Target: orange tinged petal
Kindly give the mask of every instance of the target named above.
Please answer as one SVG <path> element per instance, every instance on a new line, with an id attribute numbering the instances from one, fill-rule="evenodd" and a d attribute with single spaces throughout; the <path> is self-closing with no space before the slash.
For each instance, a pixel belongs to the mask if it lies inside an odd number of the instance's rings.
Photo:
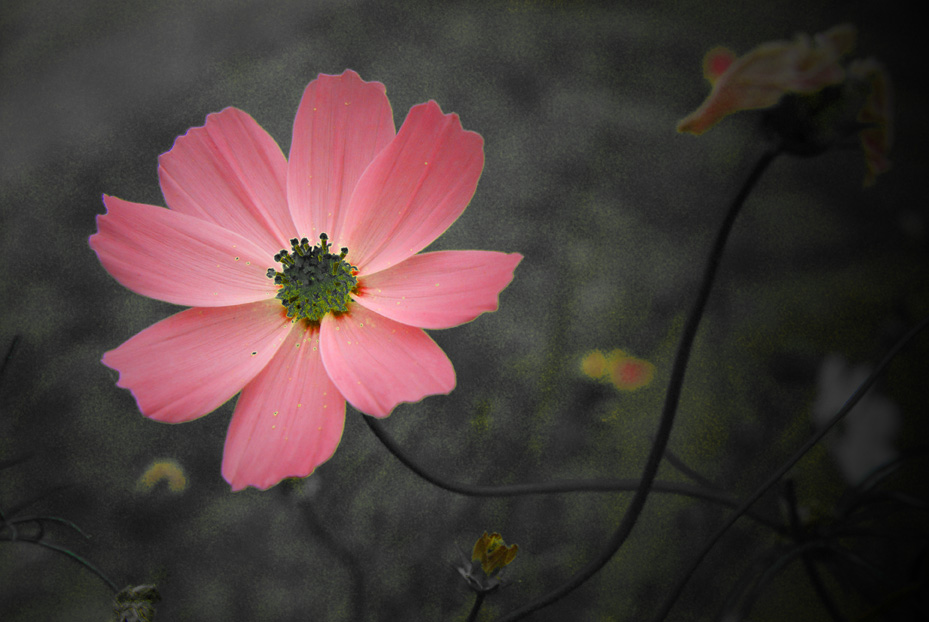
<path id="1" fill-rule="evenodd" d="M 730 63 L 722 73 L 716 75 L 714 67 L 725 65 L 726 59 L 718 52 L 704 63 L 704 72 L 714 85 L 711 93 L 699 108 L 679 122 L 677 131 L 700 135 L 726 116 L 739 111 L 772 107 L 787 93 L 814 93 L 827 86 L 839 83 L 845 78 L 845 71 L 839 62 L 842 56 L 854 46 L 855 32 L 851 25 L 842 25 L 816 36 L 812 42 L 808 36 L 800 35 L 792 41 L 778 41 L 765 43 Z"/>

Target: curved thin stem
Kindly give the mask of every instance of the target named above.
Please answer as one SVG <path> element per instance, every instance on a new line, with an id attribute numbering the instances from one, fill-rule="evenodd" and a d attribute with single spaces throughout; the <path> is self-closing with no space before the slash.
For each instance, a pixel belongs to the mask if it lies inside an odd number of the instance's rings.
<path id="1" fill-rule="evenodd" d="M 0 470 L 25 462 L 32 458 L 36 453 L 33 451 L 17 457 L 8 459 L 0 459 Z"/>
<path id="2" fill-rule="evenodd" d="M 681 473 L 698 484 L 708 489 L 715 490 L 720 489 L 713 482 L 700 473 L 693 469 L 677 456 L 671 450 L 666 448 L 663 458 L 672 466 Z"/>
<path id="3" fill-rule="evenodd" d="M 90 562 L 82 557 L 73 552 L 68 549 L 40 540 L 20 540 L 20 542 L 30 542 L 59 552 L 73 559 L 94 573 L 116 594 L 120 591 L 113 582 L 100 570 Z"/>
<path id="4" fill-rule="evenodd" d="M 18 517 L 7 521 L 7 524 L 14 525 L 23 524 L 32 522 L 40 524 L 44 521 L 59 523 L 72 529 L 84 538 L 89 540 L 91 538 L 73 522 L 62 518 L 50 516 L 26 516 L 24 517 Z"/>
<path id="5" fill-rule="evenodd" d="M 59 485 L 43 491 L 40 493 L 18 504 L 7 509 L 7 513 L 12 516 L 14 516 L 41 500 L 46 498 L 58 492 L 72 487 L 71 483 L 63 485 Z"/>
<path id="6" fill-rule="evenodd" d="M 748 620 L 753 606 L 764 590 L 778 574 L 797 558 L 801 558 L 813 551 L 825 549 L 829 549 L 829 545 L 816 541 L 811 541 L 796 545 L 773 563 L 757 580 L 755 584 L 746 596 L 740 612 L 732 618 L 739 620 Z"/>
<path id="7" fill-rule="evenodd" d="M 758 161 L 729 207 L 712 247 L 704 271 L 697 297 L 687 318 L 675 358 L 658 429 L 639 484 L 621 523 L 600 554 L 561 586 L 539 599 L 501 618 L 500 622 L 513 622 L 560 599 L 581 585 L 596 573 L 614 556 L 631 532 L 639 517 L 654 483 L 655 477 L 672 430 L 686 370 L 692 348 L 727 240 L 737 217 L 745 201 L 765 171 L 781 150 L 776 148 L 765 152 Z"/>
<path id="8" fill-rule="evenodd" d="M 20 339 L 20 335 L 14 335 L 8 347 L 7 352 L 0 363 L 0 379 L 2 379 L 6 371 L 7 366 L 12 359 L 16 348 Z"/>
<path id="9" fill-rule="evenodd" d="M 831 420 L 802 446 L 763 484 L 747 499 L 739 507 L 721 528 L 712 536 L 691 565 L 674 587 L 655 618 L 656 622 L 661 622 L 667 617 L 683 590 L 686 583 L 709 552 L 741 515 L 773 486 L 856 405 L 900 350 L 905 346 L 921 331 L 929 325 L 929 316 L 927 316 L 896 343 L 864 382 L 853 394 Z"/>
<path id="10" fill-rule="evenodd" d="M 641 481 L 635 478 L 619 479 L 558 480 L 550 482 L 488 486 L 480 486 L 453 481 L 430 472 L 408 455 L 402 448 L 384 429 L 380 420 L 364 415 L 363 420 L 385 447 L 403 464 L 412 472 L 428 482 L 440 488 L 459 494 L 476 497 L 498 497 L 523 496 L 537 494 L 555 494 L 573 492 L 631 492 L 637 490 Z M 658 481 L 653 482 L 653 491 L 661 493 L 674 494 L 696 498 L 729 507 L 738 507 L 738 501 L 724 491 L 705 488 L 684 483 Z M 788 535 L 786 528 L 760 515 L 752 514 L 753 519 L 780 534 Z"/>

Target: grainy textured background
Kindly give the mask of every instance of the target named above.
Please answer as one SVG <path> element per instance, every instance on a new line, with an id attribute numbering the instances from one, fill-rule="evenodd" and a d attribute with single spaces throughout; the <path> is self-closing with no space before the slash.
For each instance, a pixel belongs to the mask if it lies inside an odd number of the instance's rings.
<path id="1" fill-rule="evenodd" d="M 20 337 L 0 384 L 0 461 L 32 456 L 0 471 L 0 511 L 52 491 L 21 512 L 65 517 L 93 536 L 89 542 L 51 527 L 47 538 L 88 558 L 120 585 L 155 582 L 162 593 L 159 620 L 463 620 L 472 599 L 451 563 L 487 529 L 521 545 L 508 588 L 486 601 L 484 620 L 513 609 L 559 583 L 594 555 L 623 515 L 626 495 L 581 493 L 502 500 L 471 500 L 426 485 L 389 456 L 350 407 L 341 448 L 310 479 L 263 492 L 230 493 L 219 471 L 231 403 L 195 422 L 170 427 L 144 419 L 100 355 L 178 308 L 131 294 L 107 275 L 86 244 L 105 194 L 161 205 L 155 158 L 209 113 L 231 105 L 251 113 L 288 153 L 293 118 L 303 89 L 317 74 L 352 70 L 386 85 L 398 128 L 410 106 L 432 98 L 485 138 L 486 166 L 471 207 L 431 248 L 515 250 L 526 255 L 497 311 L 460 328 L 431 333 L 456 365 L 459 386 L 452 394 L 398 407 L 385 426 L 411 453 L 437 472 L 475 483 L 511 483 L 561 478 L 638 476 L 653 431 L 684 311 L 689 308 L 704 256 L 725 207 L 762 149 L 752 115 L 734 116 L 700 139 L 675 134 L 674 127 L 707 93 L 699 68 L 703 52 L 720 43 L 743 53 L 758 43 L 851 21 L 860 25 L 860 53 L 882 58 L 897 84 L 895 169 L 862 192 L 863 162 L 855 150 L 808 160 L 780 159 L 764 177 L 736 226 L 695 352 L 670 449 L 734 494 L 745 496 L 810 433 L 809 410 L 823 356 L 835 351 L 855 362 L 873 361 L 928 309 L 926 73 L 914 55 L 917 26 L 882 2 L 626 2 L 604 9 L 599 3 L 535 1 L 435 3 L 187 1 L 4 1 L 0 16 L 0 350 Z M 652 500 L 627 547 L 592 582 L 532 620 L 641 620 L 653 612 L 695 549 L 726 516 L 718 507 L 666 496 Z M 104 620 L 112 596 L 100 580 L 61 555 L 29 544 L 0 541 L 0 618 L 8 622 Z M 733 585 L 776 546 L 768 531 L 748 523 L 731 534 L 704 565 L 675 611 L 676 619 L 713 619 Z M 923 338 L 895 364 L 881 388 L 907 415 L 900 446 L 925 444 L 927 340 Z M 622 394 L 582 378 L 577 361 L 591 348 L 623 348 L 657 365 L 651 387 Z M 757 620 L 813 619 L 822 614 L 800 571 L 791 566 L 758 601 Z M 842 488 L 829 454 L 818 448 L 796 471 L 804 506 L 827 507 Z M 135 484 L 152 459 L 175 458 L 189 475 L 187 490 L 138 492 Z M 759 510 L 780 517 L 773 495 Z M 682 475 L 663 467 L 661 478 L 682 481 Z"/>

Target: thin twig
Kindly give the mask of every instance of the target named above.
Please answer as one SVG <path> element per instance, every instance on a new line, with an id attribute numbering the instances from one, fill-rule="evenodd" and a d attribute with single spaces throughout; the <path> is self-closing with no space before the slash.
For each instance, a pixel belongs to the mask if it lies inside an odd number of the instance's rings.
<path id="1" fill-rule="evenodd" d="M 119 588 L 101 571 L 95 566 L 92 563 L 68 549 L 40 540 L 20 540 L 20 542 L 28 542 L 42 546 L 61 553 L 76 561 L 91 571 L 107 584 L 107 585 L 115 594 L 119 592 Z"/>
<path id="2" fill-rule="evenodd" d="M 75 531 L 84 538 L 89 540 L 91 538 L 73 522 L 63 518 L 51 516 L 26 516 L 24 517 L 18 517 L 8 520 L 6 524 L 23 524 L 31 522 L 40 523 L 45 521 L 58 523 L 67 526 Z"/>
<path id="3" fill-rule="evenodd" d="M 808 550 L 804 550 L 801 554 L 801 560 L 813 588 L 826 610 L 834 622 L 845 622 L 846 618 L 842 614 L 837 605 L 828 591 L 812 556 Z M 786 483 L 785 496 L 787 501 L 790 520 L 790 526 L 797 544 L 801 544 L 810 541 L 803 529 L 798 506 L 795 482 L 790 478 Z"/>
<path id="4" fill-rule="evenodd" d="M 655 618 L 656 622 L 660 622 L 666 619 L 689 579 L 709 552 L 728 530 L 746 511 L 753 504 L 773 486 L 855 406 L 870 388 L 895 356 L 921 331 L 929 325 L 929 316 L 927 316 L 896 343 L 864 382 L 853 394 L 827 424 L 815 434 L 747 499 L 739 507 L 726 522 L 710 539 L 672 590 L 668 598 L 662 603 L 662 607 Z"/>
<path id="5" fill-rule="evenodd" d="M 13 337 L 7 350 L 7 352 L 0 364 L 0 379 L 2 379 L 6 371 L 7 366 L 12 359 L 16 348 L 20 339 L 20 335 L 17 334 Z"/>
<path id="6" fill-rule="evenodd" d="M 708 489 L 719 489 L 719 487 L 710 480 L 689 466 L 680 458 L 666 447 L 663 458 L 672 466 L 681 473 L 698 484 Z"/>

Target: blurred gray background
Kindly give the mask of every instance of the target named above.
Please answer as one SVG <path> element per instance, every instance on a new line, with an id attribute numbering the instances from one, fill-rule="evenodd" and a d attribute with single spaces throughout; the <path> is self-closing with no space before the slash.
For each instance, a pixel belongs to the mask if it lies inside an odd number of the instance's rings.
<path id="1" fill-rule="evenodd" d="M 927 98 L 920 25 L 887 2 L 593 2 L 528 0 L 453 3 L 346 1 L 4 1 L 0 15 L 0 353 L 18 338 L 0 385 L 0 463 L 0 511 L 40 498 L 20 513 L 66 517 L 92 536 L 89 541 L 50 525 L 46 538 L 89 559 L 119 585 L 156 583 L 163 597 L 158 620 L 462 620 L 473 600 L 453 565 L 486 529 L 520 545 L 507 588 L 487 599 L 481 619 L 493 619 L 552 589 L 593 556 L 619 522 L 629 495 L 590 493 L 483 500 L 462 497 L 425 484 L 386 452 L 351 407 L 336 456 L 305 481 L 232 494 L 220 474 L 221 452 L 233 402 L 195 422 L 173 426 L 146 420 L 99 357 L 178 307 L 136 296 L 109 278 L 86 243 L 105 194 L 161 206 L 156 157 L 210 113 L 232 105 L 249 112 L 288 152 L 292 123 L 303 88 L 319 74 L 351 69 L 386 86 L 398 128 L 411 106 L 432 98 L 485 138 L 486 167 L 471 206 L 431 249 L 490 249 L 526 255 L 496 312 L 459 328 L 430 333 L 455 364 L 459 385 L 453 393 L 398 407 L 384 425 L 407 450 L 434 471 L 471 483 L 496 484 L 590 477 L 637 477 L 650 444 L 684 313 L 689 308 L 709 243 L 729 201 L 764 148 L 752 114 L 732 116 L 702 138 L 677 135 L 673 127 L 709 92 L 700 72 L 703 53 L 719 43 L 743 53 L 759 43 L 850 21 L 860 26 L 858 54 L 880 57 L 896 82 L 895 168 L 864 192 L 862 155 L 854 149 L 807 160 L 782 158 L 766 173 L 736 225 L 695 351 L 670 449 L 732 494 L 745 497 L 812 432 L 809 413 L 821 361 L 833 351 L 856 363 L 874 361 L 927 311 Z M 592 582 L 531 620 L 639 620 L 652 614 L 695 550 L 727 514 L 717 506 L 672 496 L 653 497 L 627 546 Z M 97 577 L 60 554 L 28 543 L 0 541 L 0 618 L 8 622 L 34 620 L 101 621 L 109 614 L 112 594 Z M 741 523 L 701 567 L 672 619 L 714 620 L 736 582 L 779 543 L 761 526 Z M 928 339 L 924 337 L 896 361 L 880 387 L 905 413 L 900 448 L 926 444 Z M 583 377 L 579 358 L 594 348 L 621 348 L 656 365 L 651 386 L 625 394 Z M 762 593 L 753 620 L 816 619 L 824 614 L 795 563 Z M 794 472 L 804 508 L 830 507 L 844 487 L 829 453 L 818 447 Z M 138 490 L 137 481 L 155 459 L 176 459 L 189 479 L 185 491 Z M 777 496 L 767 497 L 758 510 L 782 521 Z M 662 468 L 661 479 L 687 481 L 672 468 Z"/>

